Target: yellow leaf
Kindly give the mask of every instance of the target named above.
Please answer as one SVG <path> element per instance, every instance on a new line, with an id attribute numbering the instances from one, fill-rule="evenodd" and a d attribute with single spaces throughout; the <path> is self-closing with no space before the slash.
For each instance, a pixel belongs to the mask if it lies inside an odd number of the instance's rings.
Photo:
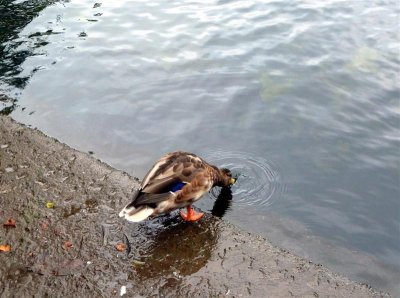
<path id="1" fill-rule="evenodd" d="M 49 202 L 46 203 L 46 207 L 49 208 L 54 208 L 54 203 L 49 201 Z"/>

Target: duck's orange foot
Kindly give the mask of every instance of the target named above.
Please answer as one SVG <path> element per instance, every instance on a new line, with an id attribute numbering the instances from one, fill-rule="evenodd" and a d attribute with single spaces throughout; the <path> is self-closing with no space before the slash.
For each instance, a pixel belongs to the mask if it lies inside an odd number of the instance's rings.
<path id="1" fill-rule="evenodd" d="M 187 213 L 185 213 L 181 211 L 180 214 L 182 218 L 186 221 L 196 221 L 200 219 L 204 214 L 205 213 L 199 212 L 200 213 L 196 212 L 190 205 L 187 208 Z"/>

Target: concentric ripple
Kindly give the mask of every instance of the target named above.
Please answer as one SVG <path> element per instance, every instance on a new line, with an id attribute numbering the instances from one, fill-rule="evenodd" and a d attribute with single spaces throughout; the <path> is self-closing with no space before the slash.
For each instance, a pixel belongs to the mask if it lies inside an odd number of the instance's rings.
<path id="1" fill-rule="evenodd" d="M 207 161 L 220 167 L 225 167 L 231 170 L 234 177 L 238 179 L 235 184 L 231 187 L 233 197 L 232 202 L 234 206 L 241 207 L 252 206 L 263 207 L 271 205 L 274 201 L 280 198 L 284 190 L 284 184 L 282 183 L 281 176 L 277 168 L 271 161 L 242 152 L 236 152 L 219 151 L 207 153 L 204 156 Z M 212 197 L 217 198 L 220 192 L 219 188 L 213 188 L 211 192 Z"/>

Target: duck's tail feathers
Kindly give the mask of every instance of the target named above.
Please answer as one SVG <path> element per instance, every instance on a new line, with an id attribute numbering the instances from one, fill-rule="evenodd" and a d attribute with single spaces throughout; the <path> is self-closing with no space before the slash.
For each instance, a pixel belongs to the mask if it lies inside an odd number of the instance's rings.
<path id="1" fill-rule="evenodd" d="M 132 206 L 131 207 L 130 204 L 123 208 L 119 214 L 119 216 L 124 218 L 129 221 L 134 222 L 139 222 L 144 220 L 148 218 L 153 213 L 154 209 L 148 206 L 144 205 L 140 206 L 136 208 Z"/>

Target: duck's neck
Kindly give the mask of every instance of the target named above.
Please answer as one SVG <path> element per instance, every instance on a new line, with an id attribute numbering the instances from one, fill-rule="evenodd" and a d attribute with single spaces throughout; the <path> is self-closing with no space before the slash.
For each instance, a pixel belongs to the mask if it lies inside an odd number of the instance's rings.
<path id="1" fill-rule="evenodd" d="M 213 170 L 212 172 L 213 186 L 221 186 L 223 184 L 223 180 L 222 175 L 220 171 L 217 167 L 213 166 L 212 165 Z"/>

